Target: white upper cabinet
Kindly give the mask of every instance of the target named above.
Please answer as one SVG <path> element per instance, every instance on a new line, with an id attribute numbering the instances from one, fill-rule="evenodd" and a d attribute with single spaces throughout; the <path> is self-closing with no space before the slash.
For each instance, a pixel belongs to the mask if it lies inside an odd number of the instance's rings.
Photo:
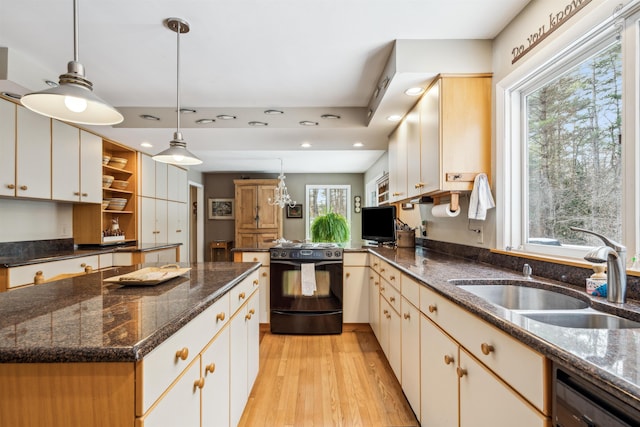
<path id="1" fill-rule="evenodd" d="M 80 142 L 79 129 L 62 122 L 54 120 L 52 124 L 52 198 L 56 200 L 67 201 L 79 201 L 80 197 L 80 174 L 79 170 L 80 154 Z M 100 171 L 100 164 L 95 167 Z"/>
<path id="2" fill-rule="evenodd" d="M 15 132 L 16 128 L 16 105 L 10 102 L 6 101 L 0 99 L 0 196 L 15 196 L 16 192 L 15 160 L 16 136 Z"/>
<path id="3" fill-rule="evenodd" d="M 174 165 L 168 165 L 167 178 L 167 199 L 169 200 L 187 203 L 187 171 Z"/>
<path id="4" fill-rule="evenodd" d="M 20 197 L 44 199 L 51 199 L 51 119 L 21 107 L 17 107 L 16 171 L 16 195 Z"/>

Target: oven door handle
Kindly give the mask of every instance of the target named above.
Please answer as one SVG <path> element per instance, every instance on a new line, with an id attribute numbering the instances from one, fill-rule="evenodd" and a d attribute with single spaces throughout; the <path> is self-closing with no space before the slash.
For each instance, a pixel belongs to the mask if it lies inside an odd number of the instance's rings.
<path id="1" fill-rule="evenodd" d="M 278 264 L 295 266 L 299 266 L 304 263 L 308 263 L 306 262 L 298 262 L 282 260 L 271 260 L 271 264 Z M 336 260 L 334 261 L 325 261 L 315 262 L 314 264 L 319 267 L 327 265 L 338 265 L 342 264 L 342 260 Z"/>

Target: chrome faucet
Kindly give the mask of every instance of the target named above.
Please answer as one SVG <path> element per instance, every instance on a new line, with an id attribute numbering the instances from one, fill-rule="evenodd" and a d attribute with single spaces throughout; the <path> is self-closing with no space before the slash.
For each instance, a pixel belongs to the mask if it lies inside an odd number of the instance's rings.
<path id="1" fill-rule="evenodd" d="M 585 260 L 595 263 L 607 263 L 607 301 L 614 303 L 624 303 L 626 299 L 626 287 L 627 283 L 626 270 L 626 247 L 595 232 L 577 227 L 570 227 L 571 230 L 578 231 L 594 235 L 602 239 L 606 246 L 599 247 L 591 251 L 584 256 Z"/>

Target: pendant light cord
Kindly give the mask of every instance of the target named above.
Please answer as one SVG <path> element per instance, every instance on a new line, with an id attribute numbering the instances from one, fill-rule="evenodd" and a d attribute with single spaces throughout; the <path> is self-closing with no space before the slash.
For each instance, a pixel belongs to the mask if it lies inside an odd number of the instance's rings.
<path id="1" fill-rule="evenodd" d="M 74 61 L 79 63 L 79 29 L 78 22 L 79 18 L 78 7 L 78 1 L 74 0 L 73 5 L 74 36 Z"/>
<path id="2" fill-rule="evenodd" d="M 176 97 L 177 107 L 177 133 L 180 134 L 180 42 L 181 24 L 178 20 L 177 25 L 177 68 L 177 93 Z"/>

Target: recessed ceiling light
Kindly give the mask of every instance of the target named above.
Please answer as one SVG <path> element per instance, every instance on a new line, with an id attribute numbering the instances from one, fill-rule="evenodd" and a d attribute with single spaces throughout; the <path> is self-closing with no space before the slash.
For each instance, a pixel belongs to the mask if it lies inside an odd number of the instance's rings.
<path id="1" fill-rule="evenodd" d="M 195 109 L 189 108 L 180 108 L 180 113 L 183 114 L 193 114 L 197 112 Z"/>
<path id="2" fill-rule="evenodd" d="M 222 115 L 217 115 L 216 117 L 221 120 L 235 120 L 237 117 L 233 115 L 232 115 L 220 114 Z"/>
<path id="3" fill-rule="evenodd" d="M 356 142 L 352 145 L 355 147 L 362 147 L 365 145 L 361 142 Z"/>
<path id="4" fill-rule="evenodd" d="M 393 122 L 397 122 L 401 120 L 402 118 L 402 116 L 398 115 L 392 115 L 387 117 L 387 120 Z"/>
<path id="5" fill-rule="evenodd" d="M 269 109 L 264 111 L 264 114 L 271 115 L 280 115 L 284 114 L 284 112 L 280 110 L 273 109 Z"/>
<path id="6" fill-rule="evenodd" d="M 321 117 L 321 118 L 326 119 L 341 119 L 341 117 L 340 115 L 332 114 L 323 114 Z"/>
<path id="7" fill-rule="evenodd" d="M 143 142 L 139 145 L 141 145 L 141 147 L 150 148 L 154 146 L 151 143 L 147 142 Z"/>
<path id="8" fill-rule="evenodd" d="M 268 126 L 268 123 L 259 121 L 251 121 L 247 123 L 251 126 L 258 127 L 263 127 Z"/>
<path id="9" fill-rule="evenodd" d="M 202 118 L 204 119 L 199 119 L 194 122 L 197 124 L 207 124 L 215 122 L 215 119 L 214 119 Z"/>
<path id="10" fill-rule="evenodd" d="M 2 95 L 10 98 L 20 100 L 22 96 L 18 94 L 10 92 L 2 92 Z"/>
<path id="11" fill-rule="evenodd" d="M 49 80 L 45 80 L 45 82 L 48 86 L 53 87 L 57 87 L 60 85 L 57 82 Z"/>
<path id="12" fill-rule="evenodd" d="M 411 87 L 413 88 L 409 88 L 403 92 L 407 95 L 412 96 L 416 96 L 421 94 L 425 90 L 421 87 Z"/>
<path id="13" fill-rule="evenodd" d="M 301 147 L 306 148 L 310 148 L 312 145 L 308 142 L 303 142 L 301 145 Z"/>
<path id="14" fill-rule="evenodd" d="M 156 121 L 160 121 L 160 119 L 159 117 L 147 114 L 143 114 L 139 116 L 142 117 L 140 118 L 147 120 Z"/>
<path id="15" fill-rule="evenodd" d="M 299 124 L 303 126 L 318 126 L 319 123 L 317 122 L 305 120 L 304 121 L 300 121 Z"/>

